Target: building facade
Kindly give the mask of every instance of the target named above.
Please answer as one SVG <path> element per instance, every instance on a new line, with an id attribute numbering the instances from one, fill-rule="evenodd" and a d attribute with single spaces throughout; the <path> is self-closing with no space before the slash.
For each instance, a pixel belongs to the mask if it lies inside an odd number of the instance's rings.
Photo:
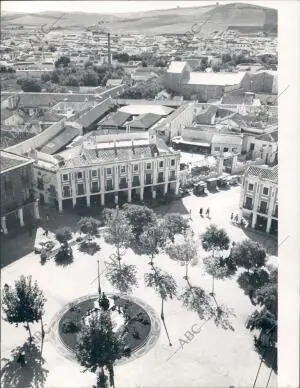
<path id="1" fill-rule="evenodd" d="M 33 166 L 34 160 L 27 158 L 8 152 L 1 150 L 1 171 L 0 175 L 1 179 L 1 227 L 2 233 L 6 234 L 20 226 L 22 227 L 31 222 L 34 218 L 39 219 L 38 201 L 35 200 L 33 178 Z"/>
<path id="2" fill-rule="evenodd" d="M 172 192 L 178 194 L 179 186 L 180 152 L 171 151 L 163 144 L 156 140 L 154 135 L 151 141 L 148 134 L 129 133 L 112 136 L 104 135 L 86 140 L 82 145 L 70 149 L 55 156 L 43 155 L 38 152 L 38 159 L 35 165 L 35 174 L 40 187 L 35 190 L 42 196 L 45 203 L 56 204 L 60 212 L 67 208 L 96 205 L 106 206 L 110 203 L 116 204 L 130 202 L 134 199 L 142 200 L 146 197 L 156 198 L 157 195 L 162 195 Z"/>
<path id="3" fill-rule="evenodd" d="M 278 233 L 278 165 L 273 167 L 261 166 L 250 166 L 245 173 L 242 186 L 240 201 L 240 215 L 247 219 L 251 227 L 275 235 Z"/>

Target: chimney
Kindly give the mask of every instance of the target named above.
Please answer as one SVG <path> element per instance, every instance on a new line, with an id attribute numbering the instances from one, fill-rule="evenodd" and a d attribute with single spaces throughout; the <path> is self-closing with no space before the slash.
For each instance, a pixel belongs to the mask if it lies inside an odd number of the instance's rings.
<path id="1" fill-rule="evenodd" d="M 111 46 L 110 37 L 110 33 L 107 34 L 108 40 L 108 64 L 111 65 Z"/>

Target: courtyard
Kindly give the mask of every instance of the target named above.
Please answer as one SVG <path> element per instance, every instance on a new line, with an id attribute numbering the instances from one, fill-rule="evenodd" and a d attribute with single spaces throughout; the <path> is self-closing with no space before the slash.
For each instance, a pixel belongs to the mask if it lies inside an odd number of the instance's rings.
<path id="1" fill-rule="evenodd" d="M 234 310 L 236 317 L 232 318 L 233 331 L 216 327 L 212 321 L 200 321 L 196 313 L 188 311 L 177 298 L 165 302 L 165 319 L 172 345 L 170 345 L 163 327 L 156 327 L 152 342 L 144 346 L 136 355 L 115 366 L 115 384 L 117 388 L 128 387 L 221 387 L 253 387 L 260 363 L 260 358 L 253 345 L 253 335 L 245 326 L 248 316 L 255 309 L 246 295 L 241 291 L 234 277 L 226 280 L 215 280 L 215 292 L 219 301 Z M 46 332 L 42 356 L 45 361 L 35 368 L 36 382 L 45 381 L 43 386 L 35 383 L 34 387 L 84 387 L 95 385 L 95 375 L 89 372 L 82 373 L 82 368 L 74 359 L 69 350 L 64 347 L 57 334 L 59 316 L 66 310 L 71 302 L 83 298 L 97 294 L 97 260 L 99 260 L 101 276 L 101 286 L 105 293 L 112 294 L 116 292 L 105 276 L 106 262 L 110 254 L 114 253 L 114 247 L 107 244 L 101 236 L 95 240 L 100 246 L 100 251 L 92 256 L 80 251 L 77 246 L 73 246 L 74 260 L 69 266 L 58 266 L 52 258 L 42 267 L 39 256 L 30 251 L 22 258 L 20 254 L 25 246 L 30 250 L 32 238 L 24 234 L 22 238 L 8 241 L 14 249 L 15 261 L 10 260 L 9 244 L 2 247 L 3 257 L 6 264 L 2 270 L 2 284 L 10 284 L 22 275 L 30 275 L 37 281 L 47 300 L 43 319 Z M 232 241 L 238 242 L 248 238 L 261 242 L 269 254 L 269 263 L 277 266 L 277 252 L 275 240 L 248 230 L 242 229 L 232 224 L 230 218 L 232 212 L 237 214 L 240 191 L 240 186 L 202 197 L 191 195 L 155 209 L 158 214 L 179 213 L 187 217 L 191 214 L 191 225 L 196 239 L 212 223 L 224 228 Z M 148 258 L 144 255 L 139 255 L 128 249 L 123 259 L 126 263 L 135 265 L 138 269 L 138 287 L 132 292 L 132 297 L 153 315 L 153 321 L 159 320 L 160 312 L 160 299 L 151 288 L 146 287 L 144 283 L 144 274 L 149 271 Z M 24 344 L 28 335 L 22 326 L 16 327 L 1 319 L 2 340 L 1 349 L 3 365 L 11 360 L 13 351 Z M 162 253 L 155 257 L 155 261 L 159 267 L 173 275 L 180 289 L 184 287 L 184 268 Z M 211 277 L 205 273 L 201 265 L 201 258 L 205 253 L 200 250 L 198 263 L 190 269 L 190 281 L 195 285 L 199 285 L 209 292 L 211 288 Z M 78 217 L 68 214 L 59 217 L 52 210 L 49 214 L 49 229 L 54 231 L 59 225 L 75 227 Z M 23 388 L 21 372 L 26 374 L 26 367 L 21 371 L 11 363 L 9 372 L 14 378 L 14 385 L 2 384 L 4 388 L 12 387 Z M 255 387 L 266 386 L 271 370 L 263 363 Z M 205 210 L 210 207 L 211 218 L 200 217 L 199 211 L 201 207 Z M 40 338 L 40 325 L 31 325 L 34 338 Z M 276 376 L 273 372 L 268 387 L 276 387 Z M 45 226 L 46 210 L 41 212 Z"/>

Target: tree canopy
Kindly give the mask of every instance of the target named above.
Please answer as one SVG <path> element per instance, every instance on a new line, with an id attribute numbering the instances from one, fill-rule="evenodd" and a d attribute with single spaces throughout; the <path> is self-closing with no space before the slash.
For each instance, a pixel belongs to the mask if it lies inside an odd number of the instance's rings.
<path id="1" fill-rule="evenodd" d="M 72 237 L 72 233 L 71 229 L 67 227 L 62 227 L 64 228 L 60 228 L 56 233 L 56 237 L 57 241 L 61 243 L 62 244 L 67 244 L 70 239 L 71 241 Z"/>
<path id="2" fill-rule="evenodd" d="M 128 218 L 123 211 L 118 209 L 116 210 L 106 210 L 106 224 L 105 239 L 107 243 L 117 246 L 117 255 L 120 256 L 120 249 L 125 249 L 129 247 L 132 240 L 134 236 L 133 233 L 133 228 Z"/>
<path id="3" fill-rule="evenodd" d="M 145 227 L 149 227 L 157 222 L 157 217 L 153 210 L 145 206 L 136 205 L 128 204 L 124 204 L 123 208 L 125 216 L 131 224 L 133 233 L 136 240 L 138 240 L 140 235 L 142 234 Z"/>
<path id="4" fill-rule="evenodd" d="M 153 288 L 158 295 L 164 300 L 171 299 L 176 296 L 177 290 L 177 286 L 176 282 L 172 276 L 168 273 L 158 268 L 154 267 L 154 271 L 150 273 L 146 273 L 144 276 L 145 283 L 147 287 Z"/>
<path id="5" fill-rule="evenodd" d="M 83 217 L 79 220 L 78 225 L 78 226 L 81 232 L 87 235 L 88 235 L 89 240 L 90 238 L 98 236 L 99 229 L 100 223 L 98 220 L 92 217 Z"/>
<path id="6" fill-rule="evenodd" d="M 36 281 L 33 281 L 31 276 L 26 277 L 22 275 L 19 279 L 15 281 L 14 287 L 6 286 L 4 287 L 2 295 L 2 308 L 5 315 L 5 320 L 13 324 L 26 323 L 29 330 L 29 323 L 38 322 L 44 313 L 44 307 L 46 300 Z"/>
<path id="7" fill-rule="evenodd" d="M 238 267 L 244 268 L 248 270 L 252 269 L 259 268 L 265 265 L 266 261 L 266 253 L 263 247 L 258 243 L 247 239 L 241 242 L 236 244 L 232 249 L 231 254 L 232 259 L 233 259 Z"/>
<path id="8" fill-rule="evenodd" d="M 225 230 L 221 228 L 219 228 L 215 225 L 214 224 L 209 226 L 201 237 L 201 241 L 203 249 L 206 251 L 221 251 L 228 250 L 230 241 L 228 236 Z"/>
<path id="9" fill-rule="evenodd" d="M 119 333 L 113 331 L 113 327 L 110 315 L 110 311 L 105 311 L 102 309 L 100 314 L 91 314 L 88 320 L 84 321 L 81 327 L 81 330 L 78 336 L 76 347 L 76 357 L 78 361 L 85 369 L 84 371 L 88 370 L 93 373 L 95 373 L 99 367 L 101 370 L 98 377 L 99 380 L 101 374 L 104 375 L 104 368 L 106 368 L 113 380 L 113 366 L 116 361 L 126 355 L 124 337 Z"/>
<path id="10" fill-rule="evenodd" d="M 189 225 L 188 220 L 184 218 L 181 214 L 175 213 L 169 213 L 164 216 L 164 223 L 168 233 L 168 236 L 172 242 L 173 241 L 176 234 L 181 234 L 185 232 L 188 229 Z"/>
<path id="11" fill-rule="evenodd" d="M 39 81 L 35 79 L 31 78 L 28 79 L 22 79 L 18 80 L 18 82 L 24 92 L 41 92 L 41 85 Z"/>

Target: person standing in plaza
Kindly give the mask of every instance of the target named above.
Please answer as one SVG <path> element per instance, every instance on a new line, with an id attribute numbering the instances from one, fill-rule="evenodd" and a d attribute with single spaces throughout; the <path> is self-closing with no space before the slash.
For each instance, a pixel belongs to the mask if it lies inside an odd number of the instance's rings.
<path id="1" fill-rule="evenodd" d="M 211 217 L 210 216 L 210 210 L 208 207 L 206 213 L 207 218 Z"/>
<path id="2" fill-rule="evenodd" d="M 199 212 L 201 217 L 203 216 L 203 207 L 202 209 L 201 207 Z"/>
<path id="3" fill-rule="evenodd" d="M 231 213 L 231 223 L 233 221 L 234 215 L 235 214 Z"/>

